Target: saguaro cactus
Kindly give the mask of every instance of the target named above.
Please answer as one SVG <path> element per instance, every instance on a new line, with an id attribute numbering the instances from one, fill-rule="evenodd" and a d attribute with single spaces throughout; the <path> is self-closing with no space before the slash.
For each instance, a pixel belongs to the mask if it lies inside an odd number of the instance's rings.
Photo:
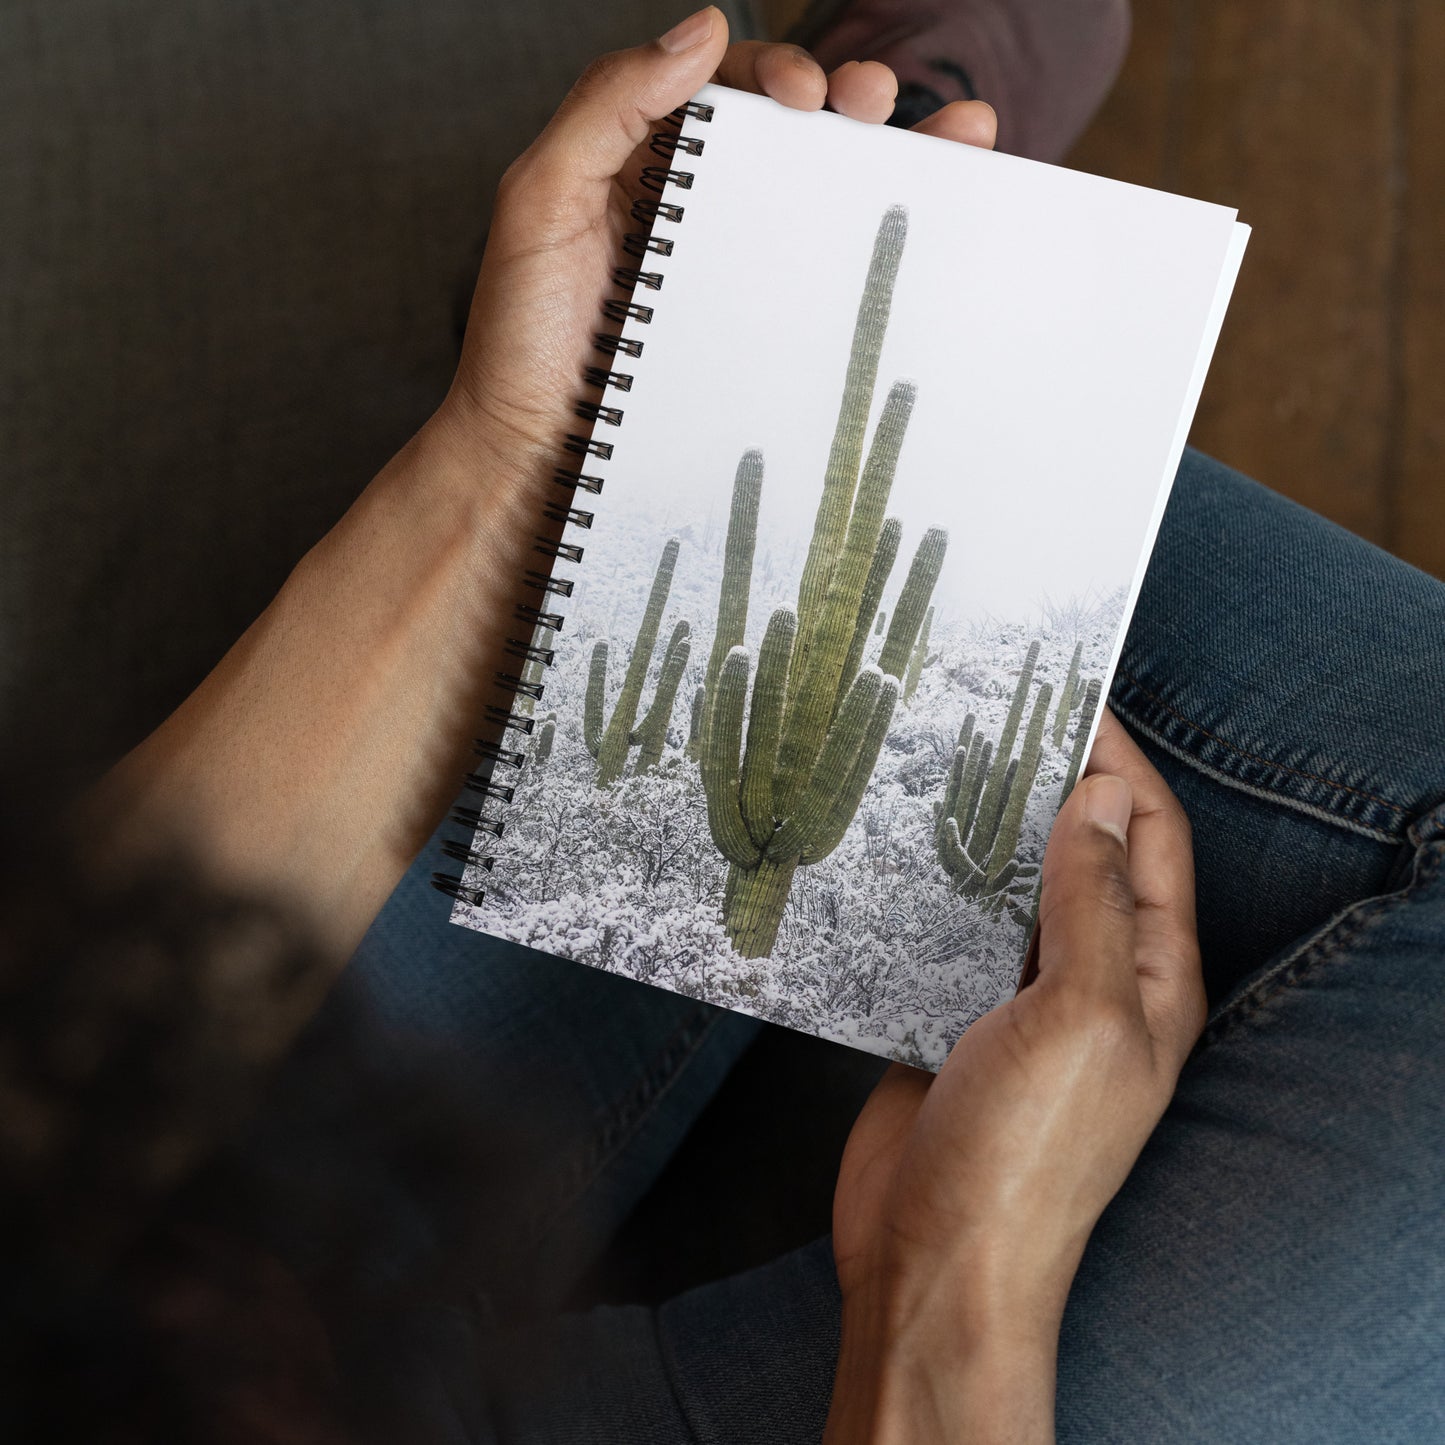
<path id="1" fill-rule="evenodd" d="M 1002 809 L 1002 790 L 1005 779 L 1004 770 L 1010 758 L 1019 727 L 1021 723 L 1041 645 L 1036 640 L 1030 646 L 1023 664 L 1003 729 L 998 742 L 995 755 L 998 765 L 991 773 L 984 787 L 978 806 L 978 825 L 982 832 L 991 837 L 998 827 L 998 816 Z"/>
<path id="2" fill-rule="evenodd" d="M 947 539 L 942 529 L 929 529 L 917 549 L 876 666 L 859 667 L 901 539 L 901 523 L 884 515 L 915 394 L 911 383 L 895 383 L 884 405 L 865 464 L 863 447 L 883 338 L 906 232 L 906 211 L 894 206 L 880 225 L 859 309 L 840 410 L 796 608 L 779 608 L 770 618 L 759 652 L 745 739 L 743 733 L 751 660 L 742 642 L 762 474 L 762 457 L 748 452 L 738 470 L 728 548 L 731 561 L 736 529 L 738 568 L 725 571 L 699 754 L 712 838 L 729 864 L 723 919 L 733 946 L 746 957 L 763 957 L 772 949 L 796 868 L 823 859 L 837 847 L 854 816 L 886 735 L 903 675 L 943 562 Z"/>
<path id="3" fill-rule="evenodd" d="M 660 761 L 676 697 L 690 654 L 689 627 L 685 621 L 679 621 L 675 626 L 664 655 L 654 700 L 643 720 L 631 733 L 629 741 L 640 746 L 634 771 L 639 775 L 652 771 Z"/>
<path id="4" fill-rule="evenodd" d="M 597 787 L 608 787 L 623 774 L 631 747 L 641 744 L 637 771 L 646 771 L 659 760 L 677 691 L 689 654 L 688 623 L 678 622 L 668 643 L 653 704 L 639 726 L 636 721 L 643 689 L 671 585 L 680 543 L 675 537 L 664 546 L 612 719 L 604 725 L 609 644 L 603 639 L 594 644 L 584 705 L 584 744 L 598 763 Z"/>
<path id="5" fill-rule="evenodd" d="M 1092 678 L 1087 684 L 1067 773 L 1060 793 L 1059 806 L 1064 804 L 1076 783 L 1083 761 L 1084 751 L 1101 695 L 1101 681 Z"/>
<path id="6" fill-rule="evenodd" d="M 1074 649 L 1066 681 L 1060 693 L 1059 702 L 1054 724 L 1052 743 L 1055 750 L 1062 749 L 1069 719 L 1073 708 L 1077 706 L 1079 674 L 1083 645 L 1081 640 Z"/>
<path id="7" fill-rule="evenodd" d="M 956 747 L 942 805 L 937 811 L 936 843 L 940 861 L 959 891 L 994 910 L 1007 905 L 1017 918 L 1027 907 L 1025 899 L 1038 873 L 1037 865 L 1022 865 L 1016 856 L 1026 809 L 1038 769 L 1052 695 L 1052 687 L 1045 683 L 1036 695 L 1019 756 L 1013 759 L 1002 737 L 996 752 L 974 732 L 974 716 L 967 717 Z M 1021 697 L 1027 693 L 1027 677 L 1022 675 L 1009 716 L 1022 712 Z M 986 813 L 981 799 L 992 794 L 998 805 Z"/>
<path id="8" fill-rule="evenodd" d="M 911 699 L 918 686 L 922 670 L 926 663 L 930 631 L 935 609 L 930 605 L 926 614 L 916 643 L 910 657 L 903 689 L 903 698 L 906 703 Z"/>
<path id="9" fill-rule="evenodd" d="M 883 636 L 886 623 L 887 611 L 879 610 L 874 630 L 874 635 L 879 636 Z"/>

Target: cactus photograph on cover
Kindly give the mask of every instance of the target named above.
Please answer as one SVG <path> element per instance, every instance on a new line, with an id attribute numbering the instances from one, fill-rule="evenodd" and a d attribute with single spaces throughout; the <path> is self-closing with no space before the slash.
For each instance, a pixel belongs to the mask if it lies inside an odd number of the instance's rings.
<path id="1" fill-rule="evenodd" d="M 1079 774 L 1124 611 L 1129 576 L 1104 577 L 1057 594 L 1036 575 L 1032 605 L 1008 616 L 968 607 L 941 585 L 947 561 L 977 545 L 978 526 L 945 476 L 920 490 L 906 513 L 891 505 L 907 467 L 939 465 L 908 450 L 910 423 L 928 400 L 910 377 L 880 374 L 895 290 L 908 251 L 909 212 L 888 207 L 853 282 L 851 343 L 825 365 L 834 416 L 811 479 L 773 475 L 768 435 L 758 435 L 729 462 L 727 484 L 707 511 L 617 489 L 598 509 L 596 532 L 607 527 L 605 561 L 583 564 L 562 630 L 540 627 L 529 641 L 540 657 L 524 674 L 511 759 L 494 770 L 514 795 L 481 903 L 457 903 L 456 918 L 487 933 L 933 1069 L 966 1025 L 1013 990 L 1038 904 L 1042 855 L 1050 823 Z M 774 488 L 808 504 L 804 525 L 759 528 Z M 1018 567 L 1030 568 L 1030 538 L 1017 537 Z"/>

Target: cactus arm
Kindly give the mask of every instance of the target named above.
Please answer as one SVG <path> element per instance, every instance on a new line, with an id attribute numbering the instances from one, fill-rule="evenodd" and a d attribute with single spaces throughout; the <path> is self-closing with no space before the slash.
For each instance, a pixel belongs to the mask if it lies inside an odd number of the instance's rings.
<path id="1" fill-rule="evenodd" d="M 995 753 L 998 763 L 985 785 L 978 807 L 976 826 L 992 837 L 997 828 L 998 814 L 1002 806 L 1000 795 L 1006 760 L 1010 759 L 1040 651 L 1040 645 L 1036 640 L 1028 650 Z M 984 856 L 976 852 L 975 856 Z"/>
<path id="2" fill-rule="evenodd" d="M 940 838 L 948 819 L 956 817 L 960 794 L 969 756 L 967 748 L 962 746 L 955 749 L 947 778 L 943 802 L 937 813 L 936 833 Z"/>
<path id="3" fill-rule="evenodd" d="M 963 837 L 969 837 L 976 819 L 979 800 L 990 767 L 993 744 L 979 733 L 975 737 L 970 748 L 970 756 L 961 793 L 959 810 L 956 815 Z"/>
<path id="4" fill-rule="evenodd" d="M 961 726 L 947 778 L 943 803 L 935 809 L 936 821 L 935 834 L 941 836 L 945 821 L 950 817 L 962 820 L 960 802 L 966 798 L 966 785 L 971 777 L 969 769 L 974 765 L 982 739 L 974 737 L 975 715 L 969 712 Z"/>
<path id="5" fill-rule="evenodd" d="M 690 627 L 686 621 L 679 621 L 675 626 L 663 655 L 658 687 L 648 711 L 630 734 L 629 742 L 636 746 L 650 737 L 660 721 L 664 733 L 670 721 L 672 706 L 671 699 L 663 708 L 661 701 L 665 680 L 674 666 L 675 657 L 680 649 L 683 663 L 676 665 L 677 677 L 673 684 L 674 695 L 690 650 Z"/>
<path id="6" fill-rule="evenodd" d="M 945 529 L 934 527 L 927 530 L 919 544 L 902 591 L 896 603 L 886 639 L 878 664 L 884 674 L 902 679 L 944 560 L 948 536 Z"/>
<path id="7" fill-rule="evenodd" d="M 1074 705 L 1083 645 L 1080 641 L 1074 649 L 1066 681 L 1060 692 L 1059 703 L 1055 719 L 1052 741 L 1055 750 L 1062 750 L 1069 716 Z"/>
<path id="8" fill-rule="evenodd" d="M 1017 759 L 1010 759 L 1005 767 L 1002 754 L 995 754 L 994 774 L 1002 773 L 1002 780 L 996 792 L 996 807 L 992 814 L 986 817 L 981 813 L 976 817 L 973 830 L 966 843 L 970 853 L 980 864 L 985 864 L 992 853 L 997 836 L 999 823 L 1013 787 L 1017 770 Z"/>
<path id="9" fill-rule="evenodd" d="M 868 637 L 867 618 L 877 606 L 895 561 L 901 537 L 902 526 L 898 518 L 886 518 L 878 539 L 865 587 L 852 642 L 841 673 L 837 693 L 839 703 L 851 686 L 861 664 Z M 883 612 L 879 611 L 875 633 L 880 636 L 883 631 Z"/>
<path id="10" fill-rule="evenodd" d="M 800 582 L 799 609 L 800 634 L 795 648 L 794 687 L 809 659 L 816 623 L 823 609 L 837 558 L 842 549 L 859 475 L 868 418 L 873 399 L 879 360 L 890 314 L 893 291 L 907 235 L 907 209 L 901 206 L 890 207 L 880 221 L 857 313 L 842 397 L 814 528 Z"/>
<path id="11" fill-rule="evenodd" d="M 976 723 L 976 715 L 970 712 L 966 716 L 960 730 L 955 747 L 968 749 L 971 744 Z"/>
<path id="12" fill-rule="evenodd" d="M 805 637 L 811 650 L 805 659 L 795 646 L 786 723 L 780 752 L 778 797 L 780 814 L 791 813 L 803 791 L 822 748 L 824 735 L 840 704 L 842 671 L 858 625 L 863 593 L 877 552 L 897 460 L 916 394 L 911 383 L 899 382 L 891 390 L 879 420 L 854 507 L 824 596 L 814 617 L 799 616 L 800 644 Z"/>
<path id="13" fill-rule="evenodd" d="M 652 707 L 633 738 L 641 745 L 635 768 L 637 774 L 652 771 L 660 761 L 677 694 L 690 654 L 686 622 L 679 622 L 665 654 Z"/>
<path id="14" fill-rule="evenodd" d="M 1004 867 L 1014 859 L 1021 834 L 1022 824 L 1041 756 L 1043 735 L 1052 698 L 1052 687 L 1043 683 L 1036 699 L 1008 797 L 1001 810 L 997 835 L 989 856 L 989 892 L 997 892 L 1005 885 L 998 881 Z"/>
<path id="15" fill-rule="evenodd" d="M 671 585 L 680 544 L 675 537 L 666 543 L 659 562 L 619 696 L 611 719 L 603 733 L 598 755 L 597 787 L 606 787 L 617 781 L 624 770 L 643 689 Z"/>
<path id="16" fill-rule="evenodd" d="M 910 700 L 917 688 L 926 659 L 932 622 L 935 608 L 930 604 L 926 613 L 915 645 L 910 657 L 904 682 L 903 697 L 905 702 Z"/>
<path id="17" fill-rule="evenodd" d="M 774 780 L 783 715 L 788 672 L 797 626 L 796 615 L 788 608 L 779 608 L 772 614 L 761 646 L 748 725 L 740 788 L 740 808 L 751 839 L 760 850 L 770 841 L 777 825 L 774 810 Z"/>
<path id="18" fill-rule="evenodd" d="M 731 648 L 744 645 L 756 544 L 758 515 L 764 474 L 763 453 L 757 449 L 748 449 L 742 454 L 735 473 L 724 553 L 723 573 L 719 596 L 717 627 L 703 682 L 704 693 L 710 698 L 725 660 Z M 704 706 L 701 726 L 706 729 L 707 711 Z"/>
<path id="19" fill-rule="evenodd" d="M 1067 799 L 1076 783 L 1082 763 L 1084 751 L 1100 699 L 1101 685 L 1099 679 L 1091 679 L 1086 687 L 1069 766 L 1060 796 L 1060 808 Z"/>
<path id="20" fill-rule="evenodd" d="M 704 717 L 706 688 L 700 683 L 694 691 L 690 707 L 689 729 L 688 736 L 684 751 L 686 756 L 693 761 L 697 759 Z"/>
<path id="21" fill-rule="evenodd" d="M 775 862 L 799 856 L 821 836 L 823 824 L 836 797 L 851 779 L 884 679 L 876 667 L 862 669 L 827 733 L 805 790 L 772 839 L 767 850 L 768 859 Z"/>
<path id="22" fill-rule="evenodd" d="M 980 891 L 986 880 L 983 872 L 968 855 L 962 843 L 957 820 L 946 818 L 939 848 L 939 855 L 941 863 L 960 891 L 975 895 Z"/>
<path id="23" fill-rule="evenodd" d="M 755 867 L 760 859 L 760 850 L 753 845 L 742 817 L 739 801 L 739 757 L 750 660 L 746 648 L 736 647 L 725 658 L 709 707 L 709 717 L 700 751 L 702 778 L 707 804 L 709 826 L 716 846 L 728 862 L 746 870 Z"/>
<path id="24" fill-rule="evenodd" d="M 583 739 L 588 752 L 595 760 L 599 754 L 603 733 L 603 717 L 605 708 L 606 674 L 609 646 L 607 640 L 597 640 L 591 652 L 588 681 L 584 701 Z"/>
<path id="25" fill-rule="evenodd" d="M 828 856 L 841 842 L 854 818 L 870 780 L 889 727 L 898 695 L 896 681 L 885 677 L 851 772 L 844 787 L 836 791 L 814 843 L 803 851 L 801 861 L 805 864 L 815 863 Z"/>

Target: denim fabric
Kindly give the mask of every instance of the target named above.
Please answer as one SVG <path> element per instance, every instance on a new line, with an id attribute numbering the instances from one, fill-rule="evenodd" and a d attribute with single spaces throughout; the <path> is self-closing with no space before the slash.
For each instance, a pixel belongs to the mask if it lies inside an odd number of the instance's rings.
<path id="1" fill-rule="evenodd" d="M 1058 1416 L 1061 1441 L 1253 1442 L 1418 1441 L 1445 1437 L 1445 1049 L 1445 587 L 1193 452 L 1186 455 L 1124 653 L 1111 702 L 1184 802 L 1194 824 L 1201 932 L 1213 1013 L 1168 1114 L 1094 1234 L 1070 1298 L 1060 1345 Z M 657 1310 L 612 1307 L 506 1329 L 472 1310 L 416 1388 L 451 1391 L 439 1438 L 499 1443 L 818 1440 L 836 1356 L 839 1300 L 826 1239 L 749 1274 L 691 1291 Z M 433 925 L 413 877 L 378 921 L 354 972 L 394 1014 L 479 1050 L 540 1050 L 560 1063 L 561 1153 L 605 1163 L 573 1173 L 558 1221 L 581 1226 L 591 1252 L 664 1160 L 743 1042 L 687 1002 Z M 639 1079 L 646 1104 L 625 1105 Z"/>
<path id="2" fill-rule="evenodd" d="M 449 900 L 428 885 L 440 854 L 436 839 L 418 859 L 366 936 L 344 980 L 344 989 L 360 994 L 386 1020 L 388 1044 L 402 1056 L 424 1043 L 445 1056 L 480 1112 L 494 1113 L 499 1105 L 523 1118 L 528 1135 L 543 1142 L 542 1161 L 523 1139 L 515 1156 L 495 1159 L 497 1175 L 526 1183 L 530 1198 L 521 1238 L 482 1262 L 484 1272 L 468 1283 L 497 1322 L 557 1309 L 664 1166 L 691 1125 L 762 1025 L 752 1019 L 448 924 Z"/>

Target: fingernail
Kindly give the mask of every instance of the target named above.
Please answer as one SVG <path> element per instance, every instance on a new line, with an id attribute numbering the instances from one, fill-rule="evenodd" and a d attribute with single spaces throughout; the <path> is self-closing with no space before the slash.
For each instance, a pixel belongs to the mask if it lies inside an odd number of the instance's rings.
<path id="1" fill-rule="evenodd" d="M 712 32 L 714 7 L 708 6 L 687 17 L 661 36 L 658 42 L 662 49 L 671 54 L 677 54 L 692 48 L 708 39 Z"/>
<path id="2" fill-rule="evenodd" d="M 1099 775 L 1091 779 L 1084 799 L 1084 815 L 1087 821 L 1113 836 L 1127 849 L 1127 830 L 1132 810 L 1132 790 L 1124 779 L 1110 775 Z"/>

